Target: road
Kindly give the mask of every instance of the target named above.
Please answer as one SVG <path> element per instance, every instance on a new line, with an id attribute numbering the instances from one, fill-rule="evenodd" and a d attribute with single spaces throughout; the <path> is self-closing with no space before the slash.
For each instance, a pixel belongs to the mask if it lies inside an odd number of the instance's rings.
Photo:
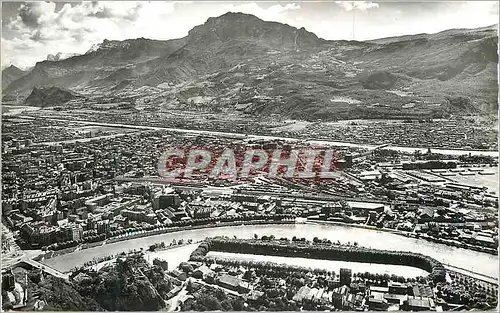
<path id="1" fill-rule="evenodd" d="M 132 133 L 137 134 L 142 133 L 148 131 L 136 131 L 138 132 L 118 133 L 110 135 L 92 137 L 76 139 L 67 140 L 63 141 L 48 142 L 44 142 L 36 143 L 41 145 L 52 146 L 60 144 L 68 144 L 72 143 L 81 142 L 80 143 L 93 141 L 96 140 L 108 139 L 121 137 Z"/>
<path id="2" fill-rule="evenodd" d="M 360 144 L 335 141 L 313 140 L 306 140 L 294 138 L 260 135 L 251 135 L 239 133 L 232 133 L 212 131 L 196 130 L 174 128 L 146 126 L 125 124 L 108 123 L 85 121 L 70 119 L 53 118 L 49 116 L 39 116 L 48 119 L 63 122 L 71 122 L 89 125 L 112 127 L 149 130 L 163 130 L 181 133 L 191 133 L 196 134 L 217 136 L 222 137 L 237 138 L 253 140 L 280 140 L 290 142 L 300 142 L 313 145 L 324 146 L 333 146 L 348 147 L 370 149 L 374 149 L 379 145 Z M 498 151 L 461 150 L 441 149 L 431 149 L 431 153 L 436 153 L 454 155 L 486 155 L 496 157 L 500 156 Z M 384 149 L 410 153 L 414 153 L 416 151 L 423 153 L 427 153 L 427 148 L 401 147 L 399 146 L 387 146 Z"/>
<path id="3" fill-rule="evenodd" d="M 6 226 L 2 223 L 2 240 L 5 240 L 5 242 L 2 242 L 2 259 L 4 255 L 4 252 L 6 256 L 18 254 L 21 250 L 21 249 L 17 244 L 15 241 L 14 236 L 8 227 Z M 3 249 L 4 244 L 5 245 L 7 246 L 9 251 L 5 253 Z"/>
<path id="4" fill-rule="evenodd" d="M 486 275 L 475 272 L 465 269 L 458 267 L 452 266 L 444 263 L 444 267 L 449 270 L 452 271 L 468 276 L 472 277 L 474 278 L 491 284 L 498 285 L 498 278 L 496 278 Z"/>
<path id="5" fill-rule="evenodd" d="M 40 250 L 21 250 L 22 254 L 10 257 L 2 255 L 2 269 L 14 266 L 18 264 L 24 263 L 36 268 L 38 268 L 51 275 L 67 280 L 69 279 L 69 275 L 63 273 L 57 270 L 46 265 L 33 260 L 37 256 L 43 252 Z"/>
<path id="6" fill-rule="evenodd" d="M 166 312 L 175 312 L 180 303 L 184 302 L 187 298 L 192 297 L 187 295 L 186 284 L 184 284 L 184 285 L 177 295 L 176 295 L 170 299 L 166 300 L 165 301 L 167 307 Z"/>

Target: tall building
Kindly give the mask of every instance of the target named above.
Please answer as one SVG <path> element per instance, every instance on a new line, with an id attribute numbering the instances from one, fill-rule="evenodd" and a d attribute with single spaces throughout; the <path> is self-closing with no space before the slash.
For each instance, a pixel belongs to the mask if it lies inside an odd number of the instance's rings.
<path id="1" fill-rule="evenodd" d="M 110 232 L 110 227 L 109 220 L 102 220 L 97 222 L 97 230 L 98 234 L 105 234 Z"/>
<path id="2" fill-rule="evenodd" d="M 10 291 L 14 290 L 15 286 L 15 279 L 13 274 L 11 270 L 9 270 L 4 273 L 2 273 L 2 290 Z"/>
<path id="3" fill-rule="evenodd" d="M 170 207 L 176 209 L 180 206 L 180 196 L 174 193 L 168 193 L 170 194 L 165 194 L 157 195 L 153 200 L 153 208 L 156 210 L 160 209 L 165 209 Z"/>
<path id="4" fill-rule="evenodd" d="M 72 224 L 71 232 L 72 236 L 72 240 L 77 241 L 81 241 L 83 237 L 83 229 L 82 225 L 78 224 L 74 224 L 73 226 Z"/>
<path id="5" fill-rule="evenodd" d="M 341 268 L 340 271 L 340 284 L 343 285 L 349 286 L 351 282 L 351 276 L 352 272 L 351 269 Z"/>
<path id="6" fill-rule="evenodd" d="M 344 157 L 344 159 L 346 163 L 346 167 L 351 167 L 353 162 L 353 155 L 351 153 L 347 153 Z"/>

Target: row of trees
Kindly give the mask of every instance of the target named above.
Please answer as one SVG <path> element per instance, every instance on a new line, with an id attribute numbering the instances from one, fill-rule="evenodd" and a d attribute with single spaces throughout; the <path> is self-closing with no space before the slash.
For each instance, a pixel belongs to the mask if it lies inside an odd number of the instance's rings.
<path id="1" fill-rule="evenodd" d="M 198 219 L 193 219 L 173 222 L 167 225 L 159 224 L 142 226 L 137 228 L 119 229 L 121 230 L 111 231 L 108 235 L 108 237 L 114 237 L 119 235 L 135 233 L 143 231 L 165 230 L 178 227 L 199 226 L 212 224 L 220 222 L 228 222 L 241 221 L 241 222 L 262 220 L 271 221 L 269 220 L 277 221 L 294 220 L 296 216 L 288 214 L 277 214 L 273 215 L 255 214 L 257 215 L 242 216 L 218 217 L 214 217 Z"/>
<path id="2" fill-rule="evenodd" d="M 76 246 L 81 243 L 93 243 L 102 241 L 108 238 L 111 238 L 123 235 L 134 235 L 144 231 L 160 233 L 172 231 L 178 231 L 186 227 L 198 227 L 217 223 L 246 222 L 257 223 L 262 222 L 266 223 L 281 222 L 289 222 L 295 220 L 295 215 L 289 214 L 275 214 L 273 215 L 258 214 L 239 217 L 215 217 L 199 219 L 195 219 L 182 221 L 177 221 L 167 225 L 149 225 L 136 228 L 121 229 L 105 233 L 98 234 L 94 233 L 90 233 L 80 241 L 70 240 L 62 242 L 54 243 L 48 246 L 42 248 L 42 250 L 49 250 L 56 251 Z"/>
<path id="3" fill-rule="evenodd" d="M 188 299 L 182 303 L 181 308 L 182 311 L 239 311 L 245 310 L 245 302 L 241 297 L 228 294 L 218 288 L 188 282 L 186 288 L 188 292 L 192 293 L 193 297 Z"/>
<path id="4" fill-rule="evenodd" d="M 311 242 L 301 242 L 269 241 L 241 239 L 235 239 L 218 237 L 207 239 L 207 245 L 195 250 L 192 255 L 193 260 L 202 260 L 208 252 L 210 250 L 225 252 L 258 254 L 291 257 L 301 257 L 319 259 L 345 261 L 352 261 L 370 263 L 387 264 L 411 266 L 423 269 L 431 273 L 431 278 L 436 281 L 444 281 L 446 272 L 443 265 L 436 260 L 427 256 L 418 253 L 386 250 L 378 250 L 369 248 L 354 246 L 325 244 L 323 243 L 315 244 Z"/>
<path id="5" fill-rule="evenodd" d="M 149 250 L 150 251 L 162 250 L 167 248 L 168 247 L 179 245 L 183 245 L 185 243 L 184 239 L 178 239 L 180 240 L 173 239 L 169 245 L 167 246 L 164 241 L 150 245 Z M 190 244 L 194 241 L 192 239 L 188 239 L 186 243 Z"/>
<path id="6" fill-rule="evenodd" d="M 206 257 L 202 260 L 209 265 L 214 263 L 237 267 L 241 266 L 247 268 L 251 268 L 257 277 L 265 276 L 277 278 L 281 278 L 285 277 L 290 278 L 298 278 L 299 282 L 307 277 L 307 274 L 313 274 L 332 278 L 340 276 L 333 271 L 323 269 L 283 264 L 271 262 L 264 262 L 216 257 Z M 415 282 L 425 283 L 426 279 L 420 276 L 416 278 L 406 278 L 402 276 L 364 272 L 353 273 L 353 277 L 354 279 L 358 278 L 364 281 L 368 281 L 384 285 L 385 284 L 390 281 L 394 281 L 404 283 L 408 282 L 417 283 Z M 250 280 L 254 277 L 251 271 L 247 271 L 244 275 L 245 279 Z M 299 287 L 304 285 L 304 281 L 303 283 L 299 283 Z"/>
<path id="7" fill-rule="evenodd" d="M 51 250 L 56 251 L 68 248 L 75 247 L 79 244 L 79 242 L 74 240 L 70 240 L 68 241 L 67 241 L 59 243 L 55 243 L 50 245 L 42 250 Z"/>

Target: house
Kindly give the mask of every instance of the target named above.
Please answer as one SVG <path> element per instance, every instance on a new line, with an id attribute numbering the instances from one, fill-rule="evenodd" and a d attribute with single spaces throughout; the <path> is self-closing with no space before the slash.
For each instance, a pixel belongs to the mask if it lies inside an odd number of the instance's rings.
<path id="1" fill-rule="evenodd" d="M 348 298 L 344 295 L 337 293 L 333 293 L 332 300 L 334 307 L 339 310 L 343 309 L 346 303 L 347 299 L 345 298 Z"/>
<path id="2" fill-rule="evenodd" d="M 253 290 L 249 292 L 247 296 L 247 301 L 250 303 L 255 303 L 258 299 L 264 295 L 264 292 L 262 292 L 257 290 Z"/>
<path id="3" fill-rule="evenodd" d="M 391 294 L 397 294 L 404 295 L 408 293 L 408 288 L 407 284 L 390 281 L 388 285 L 390 295 Z"/>
<path id="4" fill-rule="evenodd" d="M 218 284 L 222 287 L 235 291 L 237 291 L 241 293 L 248 293 L 250 290 L 250 284 L 247 282 L 245 282 L 239 278 L 226 274 L 224 274 L 220 276 L 218 280 Z"/>
<path id="5" fill-rule="evenodd" d="M 308 295 L 311 290 L 310 288 L 306 286 L 302 286 L 298 291 L 293 297 L 292 300 L 298 303 L 302 302 L 303 299 Z"/>
<path id="6" fill-rule="evenodd" d="M 193 271 L 192 276 L 199 279 L 207 279 L 205 278 L 213 273 L 214 273 L 210 268 L 205 265 L 202 265 Z"/>
<path id="7" fill-rule="evenodd" d="M 14 275 L 11 270 L 10 270 L 3 273 L 2 274 L 2 290 L 10 291 L 14 290 L 15 286 L 15 280 Z"/>
<path id="8" fill-rule="evenodd" d="M 434 302 L 432 299 L 428 298 L 423 298 L 419 299 L 413 298 L 411 298 L 407 300 L 405 307 L 410 310 L 415 311 L 427 311 L 432 310 L 430 309 L 434 307 Z"/>
<path id="9" fill-rule="evenodd" d="M 324 291 L 322 295 L 321 303 L 326 304 L 327 304 L 331 303 L 333 295 L 333 291 Z"/>
<path id="10" fill-rule="evenodd" d="M 305 298 L 308 300 L 312 300 L 316 294 L 317 294 L 319 289 L 315 288 L 312 288 L 308 294 L 307 294 Z"/>
<path id="11" fill-rule="evenodd" d="M 347 298 L 349 295 L 349 288 L 345 285 L 339 288 L 336 288 L 333 290 L 332 301 L 336 309 L 343 309 L 347 304 Z"/>
<path id="12" fill-rule="evenodd" d="M 84 273 L 79 273 L 74 277 L 72 278 L 76 283 L 80 284 L 85 281 L 91 281 L 91 277 Z"/>
<path id="13" fill-rule="evenodd" d="M 187 274 L 185 272 L 178 270 L 180 269 L 175 269 L 170 272 L 171 276 L 172 276 L 176 278 L 181 281 L 186 281 L 187 278 Z"/>
<path id="14" fill-rule="evenodd" d="M 424 207 L 421 211 L 419 218 L 419 222 L 429 221 L 433 219 L 435 214 L 435 209 L 430 207 Z"/>
<path id="15" fill-rule="evenodd" d="M 327 284 L 330 289 L 332 288 L 336 288 L 340 287 L 340 279 L 338 278 L 328 278 L 327 280 Z"/>
<path id="16" fill-rule="evenodd" d="M 164 298 L 169 299 L 173 297 L 179 293 L 182 289 L 182 286 L 177 286 L 175 287 L 167 293 L 166 297 Z"/>
<path id="17" fill-rule="evenodd" d="M 474 239 L 475 242 L 480 245 L 483 246 L 494 248 L 496 247 L 496 245 L 494 240 L 492 237 L 480 235 L 477 235 Z"/>
<path id="18" fill-rule="evenodd" d="M 361 308 L 363 305 L 364 300 L 364 296 L 362 295 L 349 294 L 346 298 L 346 303 L 345 301 L 343 309 L 346 309 L 353 310 Z"/>
<path id="19" fill-rule="evenodd" d="M 343 268 L 341 268 L 340 271 L 340 284 L 343 285 L 350 285 L 351 281 L 352 272 L 351 269 Z"/>
<path id="20" fill-rule="evenodd" d="M 388 303 L 387 300 L 383 299 L 375 298 L 369 298 L 367 302 L 369 307 L 369 310 L 384 310 L 388 307 Z"/>
<path id="21" fill-rule="evenodd" d="M 359 292 L 364 293 L 366 289 L 366 284 L 363 282 L 352 282 L 349 287 L 352 293 L 357 293 Z"/>
<path id="22" fill-rule="evenodd" d="M 224 268 L 223 266 L 219 264 L 214 263 L 210 265 L 210 269 L 213 271 L 218 272 L 222 271 Z"/>
<path id="23" fill-rule="evenodd" d="M 434 293 L 431 287 L 427 285 L 423 284 L 417 284 L 419 285 L 414 285 L 412 289 L 412 293 L 415 298 L 420 297 L 434 298 Z"/>
<path id="24" fill-rule="evenodd" d="M 153 260 L 153 265 L 161 266 L 162 270 L 167 271 L 168 269 L 168 262 L 160 259 L 158 259 L 157 258 Z"/>
<path id="25" fill-rule="evenodd" d="M 388 287 L 376 286 L 369 286 L 370 294 L 374 293 L 389 293 L 389 289 Z"/>
<path id="26" fill-rule="evenodd" d="M 251 291 L 251 287 L 250 283 L 244 281 L 240 281 L 240 282 L 237 289 L 238 292 L 243 294 Z"/>
<path id="27" fill-rule="evenodd" d="M 389 303 L 391 303 L 401 305 L 403 304 L 406 299 L 407 301 L 408 296 L 407 295 L 397 294 L 387 293 L 382 297 Z"/>

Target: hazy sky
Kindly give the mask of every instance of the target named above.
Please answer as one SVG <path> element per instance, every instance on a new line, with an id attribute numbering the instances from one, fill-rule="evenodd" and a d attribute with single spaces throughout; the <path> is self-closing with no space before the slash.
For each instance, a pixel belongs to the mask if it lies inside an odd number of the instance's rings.
<path id="1" fill-rule="evenodd" d="M 351 39 L 362 40 L 417 33 L 432 33 L 452 28 L 472 28 L 492 25 L 498 23 L 498 1 L 413 2 L 405 1 L 396 2 L 348 1 L 313 2 L 309 1 L 283 2 L 198 2 L 190 1 L 148 2 L 110 1 L 106 2 L 2 2 L 2 67 L 11 64 L 21 67 L 33 66 L 37 61 L 45 60 L 48 54 L 67 53 L 84 53 L 94 44 L 106 39 L 119 40 L 142 37 L 157 39 L 168 39 L 186 36 L 189 30 L 198 24 L 202 24 L 210 17 L 221 15 L 229 11 L 254 14 L 264 20 L 283 22 L 296 27 L 303 27 L 325 39 Z"/>

